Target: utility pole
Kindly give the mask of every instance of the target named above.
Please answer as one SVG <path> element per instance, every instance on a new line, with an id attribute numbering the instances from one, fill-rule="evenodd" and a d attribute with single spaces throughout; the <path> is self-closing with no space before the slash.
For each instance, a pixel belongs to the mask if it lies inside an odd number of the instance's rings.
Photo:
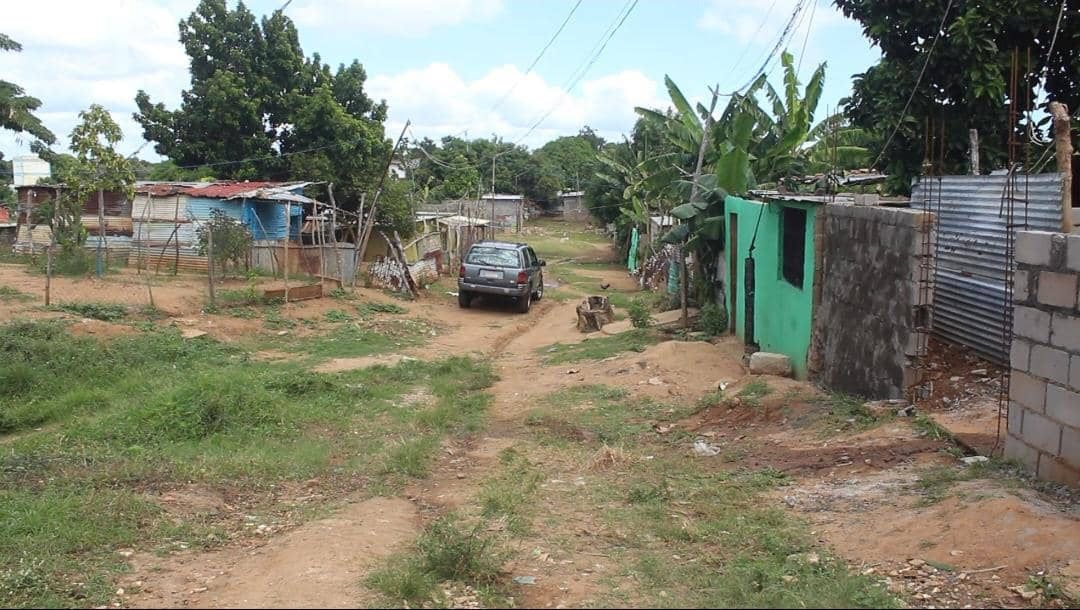
<path id="1" fill-rule="evenodd" d="M 703 165 L 703 160 L 709 137 L 709 131 L 712 125 L 712 118 L 719 96 L 719 83 L 711 89 L 712 98 L 708 114 L 703 125 L 703 131 L 692 181 L 690 200 L 692 204 L 697 198 L 699 187 L 699 180 Z M 683 328 L 689 328 L 688 313 L 688 272 L 686 260 L 686 245 L 688 240 L 684 238 L 680 254 L 680 288 L 681 314 L 681 323 Z"/>

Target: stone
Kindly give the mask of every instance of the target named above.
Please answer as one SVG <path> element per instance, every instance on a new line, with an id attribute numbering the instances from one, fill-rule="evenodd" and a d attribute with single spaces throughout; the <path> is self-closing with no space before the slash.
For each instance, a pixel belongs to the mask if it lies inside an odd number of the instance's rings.
<path id="1" fill-rule="evenodd" d="M 1014 274 L 1014 301 L 1019 302 L 1024 302 L 1028 300 L 1029 296 L 1029 287 L 1030 273 L 1025 270 L 1017 270 Z"/>
<path id="2" fill-rule="evenodd" d="M 792 372 L 791 362 L 788 356 L 780 354 L 765 352 L 756 352 L 750 356 L 750 373 L 759 375 L 764 374 L 782 376 L 789 376 Z"/>
<path id="3" fill-rule="evenodd" d="M 1039 413 L 1029 410 L 1024 413 L 1023 432 L 1023 439 L 1025 443 L 1053 455 L 1059 455 L 1062 426 Z"/>
<path id="4" fill-rule="evenodd" d="M 1011 375 L 1010 390 L 1010 398 L 1027 408 L 1041 412 L 1045 409 L 1046 387 L 1046 382 L 1021 372 L 1015 372 Z"/>
<path id="5" fill-rule="evenodd" d="M 1010 354 L 1010 362 L 1013 369 L 1025 372 L 1029 371 L 1030 353 L 1031 345 L 1028 341 L 1018 338 L 1014 338 Z"/>
<path id="6" fill-rule="evenodd" d="M 1038 462 L 1039 454 L 1037 450 L 1024 443 L 1018 435 L 1011 431 L 1006 438 L 1004 454 L 1006 458 L 1019 462 L 1032 472 L 1036 469 Z"/>
<path id="7" fill-rule="evenodd" d="M 181 333 L 182 338 L 187 339 L 191 339 L 196 338 L 207 335 L 206 331 L 195 329 L 184 329 Z"/>
<path id="8" fill-rule="evenodd" d="M 1047 384 L 1046 414 L 1055 420 L 1070 427 L 1080 428 L 1080 393 L 1070 391 L 1058 385 Z"/>
<path id="9" fill-rule="evenodd" d="M 1050 306 L 1072 308 L 1076 307 L 1078 278 L 1077 274 L 1040 271 L 1038 278 L 1037 302 Z"/>

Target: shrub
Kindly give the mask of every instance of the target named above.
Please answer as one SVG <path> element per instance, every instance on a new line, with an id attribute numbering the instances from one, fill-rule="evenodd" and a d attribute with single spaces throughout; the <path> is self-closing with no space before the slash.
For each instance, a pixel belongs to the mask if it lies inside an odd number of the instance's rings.
<path id="1" fill-rule="evenodd" d="M 641 298 L 633 299 L 628 307 L 628 315 L 634 328 L 647 328 L 653 325 L 653 319 L 648 306 Z"/>
<path id="2" fill-rule="evenodd" d="M 726 309 L 723 305 L 709 301 L 700 310 L 698 321 L 697 323 L 698 329 L 710 336 L 715 336 L 726 334 L 729 321 Z"/>

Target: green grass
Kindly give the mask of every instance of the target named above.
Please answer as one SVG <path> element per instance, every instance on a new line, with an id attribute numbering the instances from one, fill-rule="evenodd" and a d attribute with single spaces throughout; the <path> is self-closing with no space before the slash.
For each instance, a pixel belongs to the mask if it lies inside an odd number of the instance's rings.
<path id="1" fill-rule="evenodd" d="M 22 292 L 9 286 L 4 285 L 0 285 L 0 302 L 9 302 L 28 301 L 33 300 L 33 296 Z"/>
<path id="2" fill-rule="evenodd" d="M 0 326 L 0 380 L 0 433 L 19 433 L 0 440 L 0 600 L 15 606 L 84 606 L 108 604 L 122 563 L 114 549 L 126 547 L 148 550 L 179 540 L 193 546 L 207 543 L 216 526 L 212 519 L 175 523 L 145 493 L 198 483 L 222 491 L 250 510 L 272 513 L 291 510 L 266 494 L 271 488 L 314 478 L 343 493 L 391 491 L 426 471 L 444 435 L 473 433 L 483 427 L 490 397 L 484 390 L 495 378 L 488 364 L 467 358 L 450 358 L 429 363 L 415 361 L 335 374 L 313 374 L 293 363 L 275 364 L 250 360 L 244 352 L 203 337 L 186 341 L 174 330 L 149 331 L 105 341 L 69 335 L 59 323 L 26 322 Z M 400 398 L 420 385 L 434 397 L 403 409 Z"/>
<path id="3" fill-rule="evenodd" d="M 994 478 L 1019 482 L 1023 477 L 1021 468 L 1011 461 L 992 457 L 990 460 L 969 465 L 945 465 L 929 467 L 920 471 L 914 488 L 920 495 L 920 504 L 927 505 L 936 503 L 947 497 L 954 485 L 960 482 L 977 479 Z"/>
<path id="4" fill-rule="evenodd" d="M 610 336 L 600 336 L 588 339 L 579 343 L 571 344 L 558 343 L 537 349 L 537 352 L 543 356 L 545 364 L 551 365 L 575 362 L 586 360 L 597 360 L 629 351 L 642 352 L 649 346 L 658 342 L 659 338 L 656 334 L 644 329 L 636 329 Z"/>
<path id="5" fill-rule="evenodd" d="M 379 313 L 388 314 L 400 314 L 407 313 L 407 309 L 396 304 L 392 303 L 366 302 L 356 304 L 355 308 L 362 317 L 367 318 Z"/>
<path id="6" fill-rule="evenodd" d="M 879 418 L 871 410 L 866 407 L 864 398 L 843 394 L 831 394 L 813 401 L 818 405 L 824 408 L 821 421 L 822 425 L 829 430 L 858 431 L 872 428 L 884 422 L 888 418 Z"/>
<path id="7" fill-rule="evenodd" d="M 50 306 L 49 309 L 55 311 L 60 311 L 88 318 L 111 322 L 115 322 L 123 319 L 128 313 L 127 308 L 123 305 L 111 303 L 89 302 L 67 302 Z"/>
<path id="8" fill-rule="evenodd" d="M 479 494 L 483 517 L 505 519 L 508 531 L 519 536 L 527 534 L 534 514 L 532 500 L 539 484 L 544 478 L 543 473 L 538 469 L 521 453 L 513 449 L 506 449 L 499 453 L 500 467 L 495 475 L 486 481 Z"/>
<path id="9" fill-rule="evenodd" d="M 433 521 L 419 537 L 412 549 L 392 558 L 385 567 L 374 572 L 366 578 L 366 584 L 378 591 L 386 598 L 383 607 L 395 607 L 404 603 L 408 607 L 432 601 L 433 597 L 440 606 L 448 602 L 432 594 L 437 582 L 454 581 L 478 587 L 488 586 L 498 580 L 502 559 L 496 548 L 497 541 L 483 530 L 486 524 L 482 521 L 468 525 L 456 514 L 450 514 Z"/>
<path id="10" fill-rule="evenodd" d="M 772 388 L 763 380 L 758 379 L 750 382 L 739 391 L 737 395 L 745 405 L 752 407 L 756 407 L 760 406 L 760 399 L 772 393 Z"/>

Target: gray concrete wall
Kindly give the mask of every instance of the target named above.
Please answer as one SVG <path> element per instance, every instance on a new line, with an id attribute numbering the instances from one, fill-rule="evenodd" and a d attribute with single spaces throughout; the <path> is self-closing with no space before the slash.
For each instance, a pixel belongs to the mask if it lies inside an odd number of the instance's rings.
<path id="1" fill-rule="evenodd" d="M 811 378 L 831 390 L 872 398 L 902 398 L 909 386 L 919 382 L 921 371 L 916 368 L 914 358 L 924 332 L 917 323 L 918 315 L 928 315 L 933 290 L 919 290 L 919 266 L 932 263 L 923 258 L 923 242 L 933 239 L 932 218 L 925 220 L 922 210 L 848 205 L 825 205 L 819 217 L 816 240 L 819 245 L 814 282 L 821 292 L 815 297 L 813 328 L 809 365 Z"/>
<path id="2" fill-rule="evenodd" d="M 1080 309 L 1077 304 L 1080 287 L 1080 236 L 1040 231 L 1024 231 L 1017 234 L 1016 251 L 1017 269 L 1014 278 L 1014 308 L 1009 411 L 1005 455 L 1022 463 L 1041 479 L 1080 486 Z"/>

